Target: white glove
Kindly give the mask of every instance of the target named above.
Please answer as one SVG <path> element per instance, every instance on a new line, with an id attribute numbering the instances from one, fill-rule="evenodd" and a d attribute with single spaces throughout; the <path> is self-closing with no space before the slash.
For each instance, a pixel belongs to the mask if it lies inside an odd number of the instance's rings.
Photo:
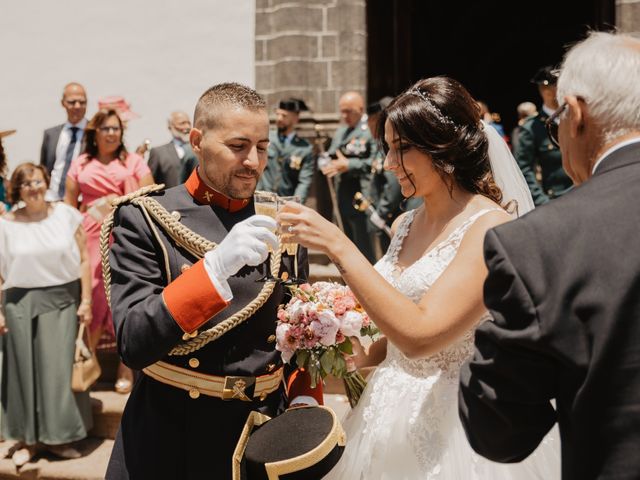
<path id="1" fill-rule="evenodd" d="M 233 226 L 221 243 L 213 250 L 207 252 L 204 257 L 204 266 L 212 282 L 222 297 L 229 301 L 233 296 L 227 283 L 227 279 L 238 272 L 244 265 L 257 266 L 265 261 L 269 253 L 269 246 L 275 251 L 278 247 L 278 241 L 276 236 L 271 230 L 278 228 L 275 219 L 264 215 L 255 215 Z"/>
<path id="2" fill-rule="evenodd" d="M 370 221 L 377 227 L 382 230 L 383 230 L 386 225 L 386 223 L 382 217 L 374 210 L 371 214 L 369 218 Z"/>

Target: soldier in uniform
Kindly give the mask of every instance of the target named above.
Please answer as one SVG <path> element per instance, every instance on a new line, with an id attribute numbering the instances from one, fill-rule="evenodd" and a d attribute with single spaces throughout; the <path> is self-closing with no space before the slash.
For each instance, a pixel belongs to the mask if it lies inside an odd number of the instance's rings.
<path id="1" fill-rule="evenodd" d="M 375 152 L 372 136 L 367 123 L 367 118 L 364 112 L 364 100 L 358 92 L 347 92 L 339 99 L 339 105 L 341 120 L 345 125 L 337 129 L 328 151 L 332 158 L 332 162 L 321 170 L 327 177 L 337 179 L 336 189 L 338 208 L 342 218 L 343 227 L 346 235 L 359 249 L 371 263 L 375 263 L 375 256 L 373 250 L 372 243 L 367 230 L 367 217 L 365 213 L 357 211 L 353 206 L 354 195 L 358 192 L 368 192 L 373 156 Z"/>
<path id="2" fill-rule="evenodd" d="M 249 413 L 254 410 L 273 416 L 290 403 L 321 403 L 321 389 L 310 389 L 308 373 L 295 370 L 286 383 L 280 353 L 274 349 L 277 306 L 286 301 L 283 284 L 276 283 L 270 296 L 247 319 L 210 343 L 198 343 L 210 327 L 224 325 L 256 298 L 266 283 L 255 282 L 263 275 L 259 265 L 267 259 L 268 247 L 276 248 L 275 219 L 255 214 L 252 195 L 267 161 L 269 123 L 264 100 L 252 89 L 233 83 L 215 85 L 202 95 L 196 107 L 190 143 L 200 165 L 184 184 L 133 200 L 117 209 L 113 221 L 113 243 L 110 254 L 112 306 L 120 356 L 129 367 L 142 370 L 126 405 L 105 478 L 110 479 L 177 479 L 230 478 L 233 451 Z M 194 251 L 201 238 L 218 244 L 201 258 Z M 283 254 L 281 271 L 293 271 L 292 258 Z M 299 251 L 300 273 L 309 270 L 305 251 Z M 161 222 L 149 205 L 156 205 L 167 214 Z M 180 227 L 187 227 L 187 239 L 172 234 Z M 173 227 L 167 218 L 176 221 Z"/>
<path id="3" fill-rule="evenodd" d="M 556 95 L 557 72 L 548 66 L 540 69 L 530 82 L 537 84 L 543 103 L 539 113 L 525 121 L 520 127 L 518 142 L 514 152 L 515 157 L 523 173 L 531 192 L 535 205 L 542 205 L 550 200 L 563 194 L 572 186 L 572 182 L 563 169 L 560 149 L 550 141 L 546 132 L 545 122 L 558 106 Z M 536 173 L 540 169 L 541 182 L 538 181 Z"/>
<path id="4" fill-rule="evenodd" d="M 270 140 L 267 165 L 258 185 L 258 189 L 274 192 L 281 196 L 289 196 L 296 195 L 300 197 L 302 204 L 306 201 L 314 174 L 314 161 L 311 144 L 306 140 L 298 136 L 295 129 L 298 122 L 300 112 L 308 110 L 304 100 L 290 98 L 280 101 L 276 113 L 276 121 L 277 131 L 271 131 L 269 136 Z"/>

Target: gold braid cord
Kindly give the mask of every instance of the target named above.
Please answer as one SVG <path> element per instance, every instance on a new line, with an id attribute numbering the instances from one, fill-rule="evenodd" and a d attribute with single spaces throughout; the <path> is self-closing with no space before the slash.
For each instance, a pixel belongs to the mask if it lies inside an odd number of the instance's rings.
<path id="1" fill-rule="evenodd" d="M 207 251 L 214 249 L 217 245 L 192 231 L 177 221 L 158 201 L 145 195 L 161 189 L 165 186 L 152 185 L 141 189 L 128 195 L 116 199 L 111 203 L 115 208 L 103 223 L 100 236 L 100 249 L 104 282 L 107 299 L 110 306 L 111 300 L 110 296 L 111 274 L 109 262 L 109 238 L 113 227 L 115 210 L 122 204 L 131 203 L 136 205 L 148 212 L 158 224 L 176 243 L 198 258 L 202 258 Z M 202 332 L 196 337 L 175 347 L 170 351 L 168 355 L 186 355 L 200 349 L 210 342 L 215 340 L 242 323 L 252 316 L 266 301 L 274 290 L 275 282 L 266 282 L 256 298 L 240 310 L 230 317 L 211 328 Z M 271 254 L 270 268 L 273 277 L 277 277 L 279 272 L 281 257 L 279 250 Z"/>

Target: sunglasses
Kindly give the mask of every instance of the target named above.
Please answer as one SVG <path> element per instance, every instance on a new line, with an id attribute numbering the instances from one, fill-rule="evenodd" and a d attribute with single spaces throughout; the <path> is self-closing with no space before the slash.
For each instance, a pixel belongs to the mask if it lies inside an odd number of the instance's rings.
<path id="1" fill-rule="evenodd" d="M 559 125 L 556 121 L 566 108 L 568 104 L 565 102 L 546 120 L 545 125 L 548 136 L 550 140 L 555 146 L 559 148 L 560 146 L 558 137 Z"/>

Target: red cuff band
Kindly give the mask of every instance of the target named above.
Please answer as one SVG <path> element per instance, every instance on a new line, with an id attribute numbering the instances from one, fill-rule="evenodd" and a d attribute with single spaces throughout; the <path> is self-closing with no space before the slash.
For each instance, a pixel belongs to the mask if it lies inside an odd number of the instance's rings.
<path id="1" fill-rule="evenodd" d="M 296 369 L 289 377 L 287 381 L 288 400 L 292 400 L 299 396 L 311 396 L 317 401 L 319 405 L 323 405 L 323 393 L 322 382 L 318 383 L 315 388 L 311 388 L 311 378 L 307 371 L 303 369 Z"/>
<path id="2" fill-rule="evenodd" d="M 167 308 L 176 322 L 185 333 L 192 333 L 218 313 L 226 308 L 230 304 L 222 298 L 213 285 L 204 267 L 204 260 L 200 260 L 183 273 L 166 287 L 163 292 L 163 298 Z"/>

